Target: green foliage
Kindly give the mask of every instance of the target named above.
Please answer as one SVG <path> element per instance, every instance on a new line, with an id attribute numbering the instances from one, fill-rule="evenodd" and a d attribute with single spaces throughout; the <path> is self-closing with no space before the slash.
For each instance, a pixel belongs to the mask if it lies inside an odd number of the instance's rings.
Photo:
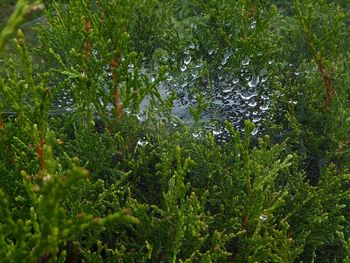
<path id="1" fill-rule="evenodd" d="M 20 0 L 22 1 L 18 1 L 12 15 L 11 16 L 8 20 L 5 26 L 2 30 L 0 36 L 0 56 L 1 56 L 6 44 L 12 33 L 14 33 L 19 26 L 24 22 L 26 16 L 30 15 L 33 12 L 37 10 L 42 8 L 38 1 L 34 3 L 29 4 L 27 0 Z"/>
<path id="2" fill-rule="evenodd" d="M 0 258 L 6 262 L 324 262 L 350 262 L 350 199 L 349 132 L 350 128 L 349 89 L 349 11 L 343 2 L 298 0 L 294 1 L 198 1 L 192 0 L 164 1 L 148 0 L 82 1 L 45 1 L 45 23 L 36 28 L 40 43 L 29 45 L 21 29 L 12 41 L 8 41 L 33 8 L 42 4 L 19 0 L 16 9 L 0 35 L 0 123 Z M 270 108 L 263 122 L 244 120 L 244 127 L 235 128 L 236 124 L 226 120 L 224 124 L 203 118 L 218 90 L 210 84 L 220 79 L 217 69 L 244 79 L 246 71 L 265 79 L 265 89 L 270 98 Z M 186 126 L 171 114 L 176 93 L 170 86 L 168 98 L 161 92 L 170 77 L 180 78 L 186 74 L 177 69 L 189 54 L 191 59 L 202 64 L 198 74 L 190 85 L 188 96 L 196 102 L 188 108 L 195 122 Z M 62 94 L 73 102 L 69 109 L 61 109 Z M 224 125 L 225 140 L 221 139 L 212 128 Z M 243 71 L 241 63 L 249 59 Z M 259 128 L 265 135 L 255 133 Z"/>

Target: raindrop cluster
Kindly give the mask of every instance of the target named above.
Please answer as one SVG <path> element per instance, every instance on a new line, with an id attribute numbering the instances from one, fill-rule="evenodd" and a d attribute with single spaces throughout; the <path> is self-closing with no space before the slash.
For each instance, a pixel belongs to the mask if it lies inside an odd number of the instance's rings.
<path id="1" fill-rule="evenodd" d="M 211 129 L 214 135 L 222 140 L 228 133 L 224 128 L 223 121 L 228 120 L 234 125 L 236 129 L 244 131 L 244 121 L 248 119 L 252 121 L 256 127 L 252 132 L 253 136 L 263 133 L 262 122 L 269 117 L 270 101 L 272 94 L 272 90 L 268 85 L 269 75 L 267 69 L 263 67 L 250 67 L 254 56 L 261 56 L 261 53 L 244 57 L 239 62 L 239 69 L 234 72 L 230 72 L 230 67 L 225 67 L 230 60 L 237 59 L 239 50 L 237 49 L 230 49 L 224 52 L 222 58 L 215 71 L 216 75 L 212 80 L 200 73 L 207 63 L 204 59 L 198 60 L 191 56 L 190 48 L 184 51 L 184 59 L 180 65 L 179 74 L 174 74 L 169 77 L 167 82 L 162 84 L 162 95 L 166 94 L 166 90 L 175 90 L 177 94 L 177 98 L 174 102 L 173 114 L 180 119 L 188 123 L 191 119 L 190 107 L 196 107 L 197 103 L 196 95 L 191 94 L 191 89 L 195 87 L 205 94 L 209 104 L 207 110 L 203 113 L 201 117 L 204 122 L 213 120 L 221 123 L 220 127 L 215 127 Z M 211 49 L 208 53 L 209 58 L 217 54 L 219 50 Z M 272 59 L 269 64 L 273 63 Z"/>
<path id="2" fill-rule="evenodd" d="M 240 54 L 238 49 L 228 49 L 221 53 L 216 49 L 210 49 L 206 55 L 199 58 L 195 55 L 199 48 L 192 42 L 183 52 L 181 56 L 182 60 L 178 64 L 178 70 L 167 75 L 167 80 L 158 84 L 157 88 L 163 100 L 175 90 L 178 98 L 174 101 L 172 114 L 183 123 L 190 124 L 194 122 L 190 109 L 198 107 L 198 95 L 199 91 L 205 98 L 209 105 L 201 115 L 202 122 L 210 122 L 214 121 L 219 124 L 208 128 L 214 136 L 225 141 L 228 133 L 224 128 L 224 120 L 230 121 L 236 129 L 244 131 L 244 121 L 248 119 L 252 121 L 256 127 L 252 132 L 253 136 L 263 133 L 262 122 L 269 117 L 270 99 L 273 94 L 269 82 L 269 74 L 266 68 L 253 65 L 254 58 L 262 55 L 261 52 L 246 56 Z M 74 111 L 74 101 L 71 90 L 63 89 L 54 102 L 54 108 L 62 112 Z M 151 84 L 157 77 L 157 66 L 151 70 L 144 64 L 141 69 L 135 69 L 135 64 L 130 64 L 127 71 L 133 79 L 136 71 L 143 78 L 147 76 Z M 111 83 L 105 80 L 111 78 L 111 70 L 108 65 L 105 69 L 105 77 L 101 76 L 100 83 L 106 93 L 110 93 Z M 141 104 L 140 114 L 136 118 L 141 122 L 148 118 L 145 114 L 149 105 L 149 97 L 146 97 Z M 218 57 L 223 56 L 217 61 L 216 68 L 208 67 Z M 178 56 L 171 54 L 166 58 L 162 57 L 163 62 Z M 108 111 L 113 108 L 111 104 L 104 105 L 101 99 L 101 106 L 105 106 Z M 274 64 L 274 60 L 267 61 L 268 65 Z M 232 68 L 233 64 L 239 66 Z"/>
<path id="3" fill-rule="evenodd" d="M 54 113 L 58 113 L 71 112 L 75 111 L 75 106 L 76 108 L 74 97 L 72 94 L 72 90 L 71 88 L 61 89 L 60 91 L 55 97 L 53 101 L 52 108 L 53 108 L 52 111 Z"/>

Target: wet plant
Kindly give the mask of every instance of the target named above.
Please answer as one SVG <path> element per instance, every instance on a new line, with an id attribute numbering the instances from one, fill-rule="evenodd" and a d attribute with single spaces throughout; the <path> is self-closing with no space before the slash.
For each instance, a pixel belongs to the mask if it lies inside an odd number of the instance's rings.
<path id="1" fill-rule="evenodd" d="M 0 258 L 8 262 L 150 262 L 348 262 L 350 257 L 349 212 L 350 193 L 349 188 L 349 63 L 348 30 L 349 8 L 334 2 L 301 0 L 291 1 L 218 1 L 94 0 L 33 2 L 20 0 L 0 35 L 0 189 Z M 21 25 L 38 6 L 43 9 L 42 24 L 36 28 L 38 41 L 31 43 Z"/>

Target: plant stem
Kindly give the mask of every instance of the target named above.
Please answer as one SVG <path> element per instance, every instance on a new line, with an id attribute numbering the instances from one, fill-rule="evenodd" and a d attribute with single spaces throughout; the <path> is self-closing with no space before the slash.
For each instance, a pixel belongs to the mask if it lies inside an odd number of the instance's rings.
<path id="1" fill-rule="evenodd" d="M 119 66 L 120 57 L 120 53 L 118 51 L 116 57 L 116 58 L 112 60 L 111 65 L 112 73 L 112 77 L 114 85 L 114 103 L 116 110 L 116 120 L 119 121 L 121 120 L 123 114 L 123 110 L 122 105 L 120 101 L 120 93 L 118 87 L 118 77 L 116 72 L 115 71 Z"/>
<path id="2" fill-rule="evenodd" d="M 88 35 L 90 31 L 91 26 L 90 21 L 86 16 L 85 19 L 85 30 L 87 34 L 85 49 L 85 58 L 87 63 L 88 63 L 90 56 L 91 45 L 90 40 Z"/>
<path id="3" fill-rule="evenodd" d="M 306 36 L 310 52 L 311 52 L 312 56 L 318 67 L 318 69 L 323 81 L 323 85 L 326 93 L 326 100 L 323 107 L 323 111 L 326 112 L 328 111 L 332 103 L 334 95 L 334 90 L 331 84 L 330 78 L 325 68 L 324 57 L 323 59 L 321 55 L 315 48 L 310 27 L 307 22 L 306 22 L 300 7 L 300 3 L 299 0 L 295 0 L 295 3 L 298 14 L 299 21 Z"/>
<path id="4" fill-rule="evenodd" d="M 37 150 L 37 154 L 40 165 L 40 170 L 44 170 L 45 168 L 44 150 L 43 147 L 44 149 L 45 140 L 43 136 L 41 136 L 40 139 L 39 144 Z"/>

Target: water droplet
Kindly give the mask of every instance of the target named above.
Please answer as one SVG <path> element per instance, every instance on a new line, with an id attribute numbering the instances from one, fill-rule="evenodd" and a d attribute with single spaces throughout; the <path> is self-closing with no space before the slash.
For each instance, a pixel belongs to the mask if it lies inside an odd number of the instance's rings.
<path id="1" fill-rule="evenodd" d="M 149 142 L 144 138 L 140 139 L 139 139 L 137 143 L 138 146 L 142 147 L 146 146 Z"/>
<path id="2" fill-rule="evenodd" d="M 222 101 L 217 99 L 212 102 L 212 103 L 216 105 L 222 105 Z"/>
<path id="3" fill-rule="evenodd" d="M 250 107 L 255 107 L 257 104 L 257 102 L 255 101 L 253 101 L 248 104 Z"/>
<path id="4" fill-rule="evenodd" d="M 261 117 L 255 117 L 252 119 L 253 123 L 256 123 L 260 121 L 261 119 Z"/>
<path id="5" fill-rule="evenodd" d="M 250 62 L 250 58 L 248 57 L 247 57 L 241 62 L 242 66 L 248 66 Z"/>
<path id="6" fill-rule="evenodd" d="M 245 92 L 240 92 L 239 94 L 242 99 L 245 100 L 249 100 L 254 97 L 258 95 L 256 92 L 251 93 Z"/>
<path id="7" fill-rule="evenodd" d="M 233 54 L 233 51 L 231 50 L 229 50 L 225 52 L 224 57 L 226 59 L 230 58 Z"/>
<path id="8" fill-rule="evenodd" d="M 189 55 L 185 57 L 184 60 L 184 64 L 187 65 L 191 62 L 191 56 Z"/>
<path id="9" fill-rule="evenodd" d="M 232 92 L 233 88 L 234 87 L 228 87 L 221 92 L 225 93 L 229 93 Z"/>
<path id="10" fill-rule="evenodd" d="M 192 73 L 192 77 L 195 78 L 197 78 L 199 74 L 198 70 L 194 70 Z"/>
<path id="11" fill-rule="evenodd" d="M 269 109 L 269 105 L 267 102 L 265 105 L 261 105 L 260 108 L 262 111 L 265 111 Z"/>
<path id="12" fill-rule="evenodd" d="M 261 98 L 264 100 L 268 100 L 269 98 L 269 97 L 265 95 L 261 95 Z"/>
<path id="13" fill-rule="evenodd" d="M 236 78 L 232 80 L 232 82 L 234 85 L 238 83 L 239 83 L 239 78 Z"/>
<path id="14" fill-rule="evenodd" d="M 230 50 L 225 52 L 223 60 L 221 62 L 222 65 L 225 65 L 226 64 L 228 59 L 232 56 L 233 52 L 234 51 Z"/>
<path id="15" fill-rule="evenodd" d="M 187 68 L 187 67 L 184 63 L 183 66 L 182 64 L 180 68 L 183 73 Z"/>
<path id="16" fill-rule="evenodd" d="M 267 76 L 268 75 L 268 71 L 264 68 L 262 69 L 261 70 L 259 76 L 260 74 L 260 78 L 261 77 Z"/>
<path id="17" fill-rule="evenodd" d="M 224 100 L 226 100 L 230 97 L 230 94 L 226 93 L 223 97 Z M 224 103 L 224 104 L 228 104 L 230 102 L 226 101 Z"/>
<path id="18" fill-rule="evenodd" d="M 198 139 L 200 137 L 200 133 L 194 132 L 192 134 L 193 138 Z"/>
<path id="19" fill-rule="evenodd" d="M 262 83 L 266 82 L 268 78 L 268 76 L 264 76 L 263 78 L 262 76 L 261 83 Z"/>
<path id="20" fill-rule="evenodd" d="M 223 133 L 223 131 L 219 129 L 216 129 L 212 131 L 214 136 L 215 136 L 219 135 Z"/>
<path id="21" fill-rule="evenodd" d="M 263 213 L 260 217 L 260 219 L 263 223 L 264 222 L 268 219 L 268 216 L 264 214 Z"/>
<path id="22" fill-rule="evenodd" d="M 147 117 L 145 115 L 141 114 L 136 114 L 137 119 L 141 122 L 142 122 L 146 121 Z"/>
<path id="23" fill-rule="evenodd" d="M 255 128 L 251 133 L 252 136 L 254 136 L 258 133 L 259 129 L 257 128 Z"/>
<path id="24" fill-rule="evenodd" d="M 256 27 L 256 23 L 257 23 L 254 19 L 254 22 L 253 20 L 250 26 L 251 29 L 254 29 Z"/>
<path id="25" fill-rule="evenodd" d="M 255 76 L 255 74 L 249 82 L 248 81 L 248 85 L 251 89 L 252 88 L 256 87 L 259 83 L 260 79 L 259 80 L 259 76 Z"/>
<path id="26" fill-rule="evenodd" d="M 169 75 L 167 79 L 167 81 L 172 81 L 173 80 L 173 76 Z"/>
<path id="27" fill-rule="evenodd" d="M 110 112 L 114 107 L 112 103 L 108 103 L 106 107 L 106 110 Z M 125 110 L 124 112 L 126 112 Z"/>
<path id="28" fill-rule="evenodd" d="M 227 63 L 227 59 L 225 57 L 221 62 L 221 63 L 223 66 Z"/>

